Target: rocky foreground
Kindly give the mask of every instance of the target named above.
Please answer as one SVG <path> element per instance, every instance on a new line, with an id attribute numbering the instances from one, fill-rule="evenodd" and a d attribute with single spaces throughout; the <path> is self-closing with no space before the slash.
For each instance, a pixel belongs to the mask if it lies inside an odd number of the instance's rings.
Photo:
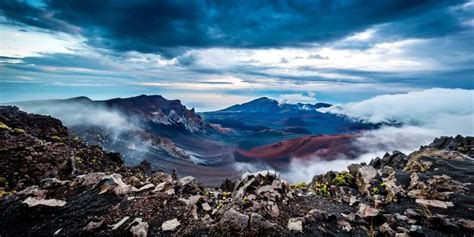
<path id="1" fill-rule="evenodd" d="M 408 155 L 396 151 L 381 158 L 375 158 L 368 164 L 351 164 L 346 172 L 329 172 L 323 175 L 316 175 L 310 184 L 289 184 L 280 178 L 278 174 L 267 171 L 243 175 L 240 180 L 224 182 L 220 187 L 206 187 L 193 177 L 181 177 L 151 170 L 145 163 L 135 168 L 124 167 L 119 154 L 108 153 L 97 146 L 90 146 L 69 134 L 59 120 L 49 117 L 25 113 L 14 107 L 0 107 L 0 236 L 222 236 L 258 236 L 262 235 L 291 236 L 346 235 L 369 236 L 430 236 L 459 235 L 472 236 L 474 232 L 474 137 L 442 137 Z"/>

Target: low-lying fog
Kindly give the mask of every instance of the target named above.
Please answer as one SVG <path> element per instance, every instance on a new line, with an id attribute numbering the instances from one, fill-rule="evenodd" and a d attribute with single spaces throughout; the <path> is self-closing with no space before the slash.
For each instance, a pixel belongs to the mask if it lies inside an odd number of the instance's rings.
<path id="1" fill-rule="evenodd" d="M 377 156 L 381 157 L 387 152 L 398 150 L 407 154 L 417 149 L 422 145 L 427 145 L 432 142 L 434 138 L 441 136 L 455 136 L 459 134 L 466 136 L 474 136 L 474 90 L 433 88 L 428 90 L 409 92 L 410 93 L 377 96 L 370 99 L 358 102 L 336 105 L 330 108 L 320 109 L 320 112 L 332 113 L 344 115 L 354 119 L 377 123 L 394 123 L 401 124 L 401 126 L 384 126 L 376 130 L 365 132 L 357 141 L 357 145 L 369 151 L 356 159 L 348 160 L 343 158 L 333 161 L 327 161 L 319 160 L 317 156 L 309 162 L 293 159 L 288 172 L 281 173 L 283 177 L 290 182 L 309 182 L 315 174 L 321 174 L 331 170 L 338 171 L 345 170 L 347 166 L 352 163 L 368 162 Z M 257 167 L 246 164 L 236 164 L 237 169 L 252 171 L 259 169 L 264 169 L 269 167 Z"/>

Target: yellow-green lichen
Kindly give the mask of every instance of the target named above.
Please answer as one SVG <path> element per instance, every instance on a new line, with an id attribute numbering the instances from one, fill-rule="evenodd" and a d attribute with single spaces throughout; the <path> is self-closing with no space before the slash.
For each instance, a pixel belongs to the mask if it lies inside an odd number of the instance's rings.
<path id="1" fill-rule="evenodd" d="M 18 128 L 14 128 L 13 131 L 18 134 L 25 134 L 26 133 L 24 129 Z"/>
<path id="2" fill-rule="evenodd" d="M 245 205 L 249 204 L 249 200 L 247 196 L 246 196 L 242 199 L 242 203 Z"/>
<path id="3" fill-rule="evenodd" d="M 11 129 L 8 125 L 7 125 L 2 122 L 0 122 L 0 129 L 12 130 Z"/>
<path id="4" fill-rule="evenodd" d="M 373 187 L 370 189 L 371 193 L 371 194 L 376 195 L 374 194 L 379 194 L 380 190 L 378 187 Z"/>
<path id="5" fill-rule="evenodd" d="M 60 137 L 56 135 L 55 135 L 51 137 L 52 140 L 57 142 L 61 142 L 63 139 Z"/>
<path id="6" fill-rule="evenodd" d="M 8 195 L 8 191 L 7 193 L 3 188 L 0 188 L 0 198 L 2 198 L 4 196 Z"/>
<path id="7" fill-rule="evenodd" d="M 226 199 L 230 197 L 231 195 L 231 193 L 229 192 L 223 192 L 222 195 L 223 195 L 223 199 Z"/>

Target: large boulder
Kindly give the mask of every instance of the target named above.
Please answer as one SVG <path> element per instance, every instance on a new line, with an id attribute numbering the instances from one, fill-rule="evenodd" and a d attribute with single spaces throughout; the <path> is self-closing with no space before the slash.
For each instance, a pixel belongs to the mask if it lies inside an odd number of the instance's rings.
<path id="1" fill-rule="evenodd" d="M 148 223 L 143 221 L 142 218 L 136 218 L 131 224 L 131 226 L 130 231 L 133 237 L 147 237 L 148 233 L 149 224 Z"/>
<path id="2" fill-rule="evenodd" d="M 377 176 L 377 172 L 375 168 L 371 166 L 365 166 L 361 168 L 360 168 L 356 177 L 356 184 L 360 193 L 367 195 L 370 195 L 369 187 L 373 179 Z"/>
<path id="3" fill-rule="evenodd" d="M 287 227 L 289 231 L 296 232 L 303 232 L 303 222 L 302 218 L 290 218 L 288 221 Z"/>
<path id="4" fill-rule="evenodd" d="M 267 214 L 277 218 L 280 214 L 279 204 L 286 203 L 293 198 L 288 185 L 286 181 L 281 180 L 277 173 L 268 171 L 262 171 L 260 172 L 244 174 L 240 180 L 236 182 L 232 195 L 232 203 L 237 204 L 245 209 L 250 207 L 254 210 L 258 210 L 262 214 Z"/>
<path id="5" fill-rule="evenodd" d="M 374 166 L 374 168 L 378 169 L 388 166 L 392 167 L 396 169 L 403 169 L 405 166 L 408 160 L 408 156 L 401 152 L 396 150 L 391 153 L 393 154 L 386 153 L 381 160 L 380 165 L 381 166 Z"/>
<path id="6" fill-rule="evenodd" d="M 229 233 L 233 230 L 241 231 L 247 228 L 249 223 L 249 216 L 241 213 L 237 211 L 233 208 L 231 208 L 225 212 L 221 218 L 219 224 L 220 228 L 225 231 L 229 231 Z"/>
<path id="7" fill-rule="evenodd" d="M 100 191 L 100 193 L 105 193 L 109 191 L 113 192 L 117 195 L 124 195 L 134 191 L 134 188 L 130 185 L 125 184 L 122 180 L 122 176 L 119 174 L 113 174 L 102 177 L 101 181 L 97 184 L 97 187 Z"/>
<path id="8" fill-rule="evenodd" d="M 474 157 L 474 137 L 464 137 L 460 135 L 459 135 L 455 137 L 449 137 L 443 136 L 439 138 L 436 138 L 428 147 L 432 148 L 449 150 L 456 151 L 463 153 L 471 157 Z"/>
<path id="9" fill-rule="evenodd" d="M 176 219 L 177 218 L 166 221 L 162 223 L 161 228 L 164 231 L 175 231 L 177 227 L 178 227 L 182 224 Z"/>

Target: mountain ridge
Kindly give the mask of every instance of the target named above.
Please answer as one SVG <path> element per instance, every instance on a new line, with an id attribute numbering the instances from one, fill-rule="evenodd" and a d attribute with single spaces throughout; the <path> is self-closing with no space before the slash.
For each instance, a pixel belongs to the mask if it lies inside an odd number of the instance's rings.
<path id="1" fill-rule="evenodd" d="M 46 106 L 49 104 L 61 104 L 59 105 L 77 104 L 89 106 L 97 106 L 118 111 L 129 116 L 133 116 L 140 120 L 153 122 L 166 125 L 181 125 L 187 130 L 191 132 L 203 132 L 210 127 L 205 123 L 200 115 L 195 112 L 194 108 L 188 109 L 182 104 L 180 100 L 169 100 L 160 95 L 147 95 L 143 94 L 137 96 L 125 98 L 114 98 L 106 100 L 93 100 L 85 96 L 76 97 L 65 99 L 39 100 L 33 101 L 12 102 L 8 104 L 18 105 L 25 108 L 41 106 Z"/>
<path id="2" fill-rule="evenodd" d="M 309 110 L 315 110 L 321 108 L 329 107 L 332 105 L 325 103 L 318 103 L 312 104 L 298 103 L 294 104 L 284 103 L 280 103 L 276 100 L 265 97 L 261 97 L 256 99 L 240 104 L 233 105 L 227 108 L 220 110 L 214 112 L 284 112 L 288 111 Z"/>

